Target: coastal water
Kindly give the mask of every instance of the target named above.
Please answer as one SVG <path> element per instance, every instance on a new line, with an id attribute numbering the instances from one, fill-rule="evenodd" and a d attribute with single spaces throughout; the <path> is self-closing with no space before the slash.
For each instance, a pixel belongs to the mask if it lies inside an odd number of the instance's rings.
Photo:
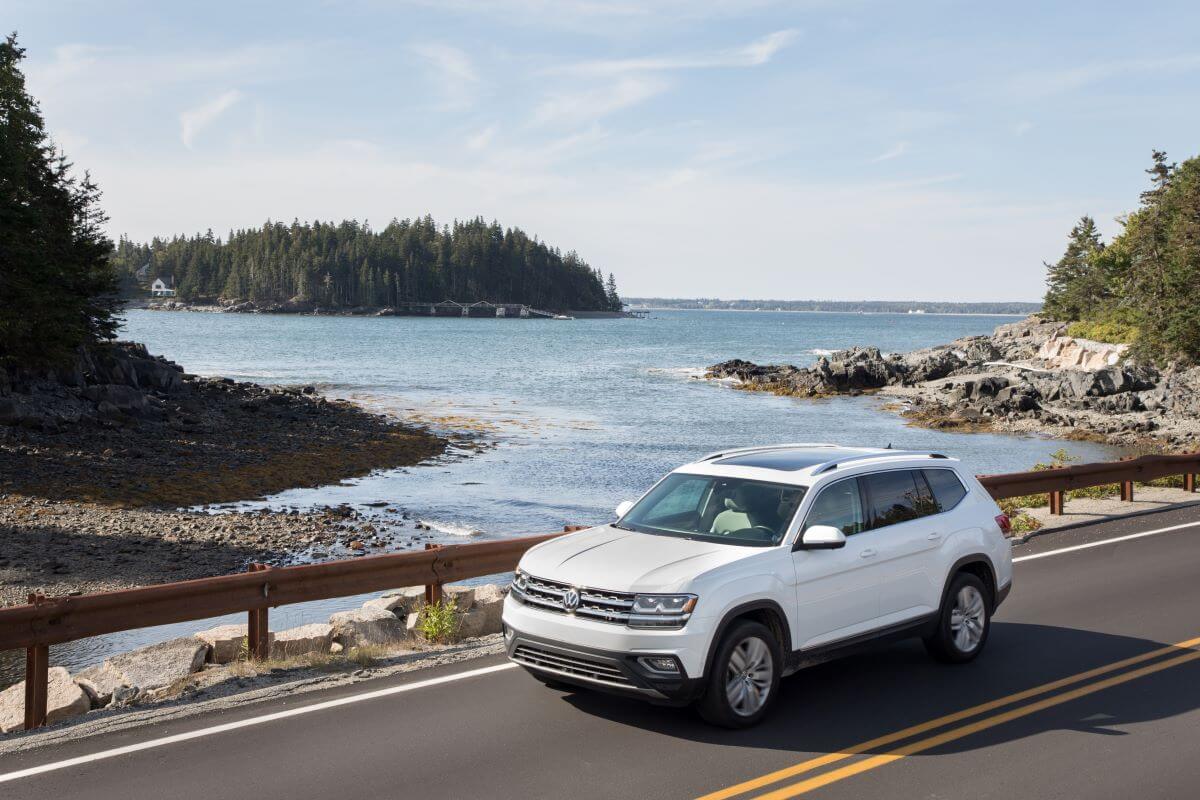
<path id="1" fill-rule="evenodd" d="M 811 363 L 823 352 L 859 344 L 897 353 L 988 331 L 1016 317 L 762 312 L 655 311 L 646 319 L 543 320 L 314 317 L 129 311 L 120 336 L 141 342 L 192 372 L 266 384 L 313 384 L 321 391 L 447 431 L 469 429 L 496 446 L 485 452 L 412 468 L 381 472 L 337 486 L 290 491 L 255 504 L 286 508 L 348 503 L 378 515 L 383 512 L 371 504 L 386 503 L 430 524 L 435 541 L 462 541 L 537 533 L 606 520 L 620 500 L 635 498 L 665 471 L 716 449 L 764 443 L 804 441 L 932 449 L 957 457 L 978 473 L 1024 469 L 1061 446 L 1087 460 L 1111 458 L 1115 451 L 1101 445 L 997 434 L 959 434 L 911 428 L 871 397 L 810 401 L 746 392 L 695 377 L 707 365 L 735 357 L 761 362 Z M 55 649 L 51 660 L 73 668 L 97 661 L 109 653 L 200 629 L 199 623 L 101 637 Z M 274 628 L 324 619 L 330 611 L 359 604 L 351 598 L 272 611 Z"/>

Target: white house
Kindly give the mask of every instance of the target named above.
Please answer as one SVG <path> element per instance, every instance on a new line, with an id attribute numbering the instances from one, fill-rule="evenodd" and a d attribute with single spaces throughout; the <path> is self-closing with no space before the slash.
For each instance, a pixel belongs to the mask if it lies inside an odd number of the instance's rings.
<path id="1" fill-rule="evenodd" d="M 151 295 L 155 297 L 173 297 L 176 293 L 173 284 L 173 278 L 169 275 L 165 280 L 161 277 L 156 278 L 151 286 Z"/>

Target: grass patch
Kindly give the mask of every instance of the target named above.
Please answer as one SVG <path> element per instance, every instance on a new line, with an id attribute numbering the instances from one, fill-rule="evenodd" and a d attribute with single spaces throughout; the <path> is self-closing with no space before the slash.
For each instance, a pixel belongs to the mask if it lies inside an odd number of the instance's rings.
<path id="1" fill-rule="evenodd" d="M 453 640 L 460 627 L 461 616 L 453 599 L 445 599 L 437 603 L 427 605 L 422 609 L 418 623 L 418 628 L 425 639 L 430 642 L 439 643 L 447 643 Z"/>

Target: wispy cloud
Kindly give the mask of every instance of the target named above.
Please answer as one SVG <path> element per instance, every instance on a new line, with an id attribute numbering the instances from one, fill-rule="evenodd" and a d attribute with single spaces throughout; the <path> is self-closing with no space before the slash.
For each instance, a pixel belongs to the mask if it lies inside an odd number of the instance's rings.
<path id="1" fill-rule="evenodd" d="M 466 138 L 466 148 L 472 151 L 480 151 L 486 148 L 493 140 L 497 131 L 497 125 L 491 125 Z"/>
<path id="2" fill-rule="evenodd" d="M 466 52 L 456 47 L 441 43 L 420 43 L 412 46 L 411 50 L 433 69 L 444 107 L 459 109 L 469 106 L 476 86 L 481 80 L 470 57 Z"/>
<path id="3" fill-rule="evenodd" d="M 227 91 L 210 101 L 194 108 L 186 110 L 180 113 L 180 138 L 185 147 L 191 150 L 197 134 L 217 119 L 229 109 L 242 99 L 243 94 L 235 89 Z"/>
<path id="4" fill-rule="evenodd" d="M 897 158 L 908 152 L 910 148 L 910 144 L 906 141 L 900 141 L 884 152 L 871 159 L 872 163 L 883 162 Z"/>
<path id="5" fill-rule="evenodd" d="M 592 121 L 642 102 L 666 90 L 670 84 L 661 78 L 629 75 L 621 78 L 611 85 L 571 91 L 561 91 L 550 95 L 536 107 L 533 121 L 535 125 L 558 123 L 576 123 Z"/>
<path id="6" fill-rule="evenodd" d="M 743 46 L 711 52 L 691 54 L 652 56 L 624 59 L 586 61 L 561 67 L 557 71 L 590 75 L 617 75 L 630 73 L 715 68 L 727 67 L 731 68 L 759 66 L 768 62 L 773 56 L 793 42 L 800 35 L 797 29 L 786 29 L 771 33 Z"/>
<path id="7" fill-rule="evenodd" d="M 1010 91 L 1022 97 L 1046 97 L 1073 91 L 1101 81 L 1148 74 L 1189 72 L 1200 69 L 1200 53 L 1155 58 L 1117 59 L 1058 70 L 1048 69 L 1018 75 L 1009 82 Z"/>
<path id="8" fill-rule="evenodd" d="M 1031 130 L 1032 130 L 1034 126 L 1032 122 L 1028 121 L 1020 121 L 1013 126 L 1013 134 L 1019 137 L 1023 136 Z"/>

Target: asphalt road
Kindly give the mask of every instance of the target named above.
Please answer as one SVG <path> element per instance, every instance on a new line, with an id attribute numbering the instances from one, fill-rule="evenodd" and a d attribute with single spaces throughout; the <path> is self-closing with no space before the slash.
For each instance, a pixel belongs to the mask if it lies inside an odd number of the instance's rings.
<path id="1" fill-rule="evenodd" d="M 785 680 L 774 715 L 757 729 L 733 732 L 708 727 L 686 710 L 665 709 L 591 693 L 550 691 L 520 670 L 491 659 L 97 737 L 0 758 L 0 796 L 8 800 L 142 798 L 507 798 L 779 798 L 801 796 L 840 798 L 1179 798 L 1196 796 L 1200 773 L 1200 648 L 1200 598 L 1200 530 L 1199 526 L 1018 562 L 1013 593 L 998 615 L 986 653 L 970 666 L 946 666 L 929 661 L 919 643 L 903 643 L 807 670 Z M 1015 553 L 1020 558 L 1144 531 L 1200 521 L 1200 509 L 1191 508 L 1098 524 L 1035 540 Z M 453 675 L 490 667 L 494 670 L 456 680 Z M 41 767 L 48 771 L 13 778 L 14 772 Z M 123 746 L 135 751 L 106 756 L 103 751 Z"/>

